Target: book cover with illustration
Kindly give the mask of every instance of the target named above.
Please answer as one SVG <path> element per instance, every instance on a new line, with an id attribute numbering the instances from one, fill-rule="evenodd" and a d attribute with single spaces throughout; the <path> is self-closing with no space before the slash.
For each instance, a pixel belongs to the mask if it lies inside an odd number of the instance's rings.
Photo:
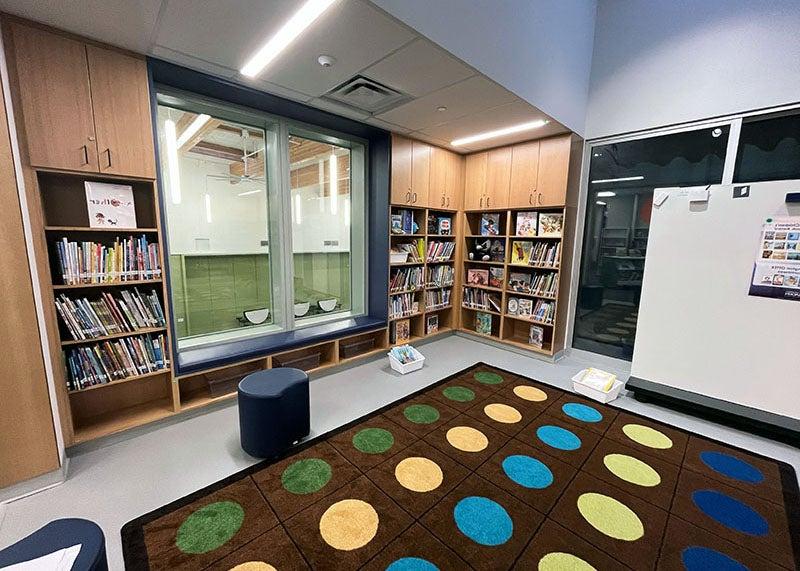
<path id="1" fill-rule="evenodd" d="M 395 336 L 394 343 L 400 344 L 407 343 L 410 339 L 410 320 L 405 319 L 395 321 Z"/>
<path id="2" fill-rule="evenodd" d="M 504 278 L 504 268 L 489 268 L 488 284 L 490 287 L 501 288 L 503 284 Z"/>
<path id="3" fill-rule="evenodd" d="M 543 347 L 544 337 L 544 331 L 542 327 L 535 325 L 531 325 L 529 333 L 529 342 L 531 345 L 540 349 Z"/>
<path id="4" fill-rule="evenodd" d="M 533 243 L 529 241 L 515 241 L 512 243 L 511 264 L 522 265 L 529 265 Z"/>
<path id="5" fill-rule="evenodd" d="M 532 237 L 537 235 L 537 226 L 538 214 L 534 210 L 533 212 L 521 212 L 517 213 L 516 232 L 516 236 L 528 236 Z"/>
<path id="6" fill-rule="evenodd" d="M 132 187 L 127 185 L 92 182 L 87 181 L 84 183 L 89 221 L 89 227 L 94 228 L 101 228 L 116 227 L 121 229 L 136 228 L 137 226 Z"/>
<path id="7" fill-rule="evenodd" d="M 476 329 L 476 332 L 488 335 L 492 335 L 492 315 L 487 313 L 477 312 L 476 315 L 476 321 L 475 325 Z"/>
<path id="8" fill-rule="evenodd" d="M 538 235 L 545 237 L 559 237 L 562 235 L 563 227 L 563 213 L 541 213 L 539 216 L 539 228 Z"/>
<path id="9" fill-rule="evenodd" d="M 532 315 L 533 307 L 533 300 L 529 299 L 519 299 L 518 308 L 517 314 L 521 317 L 529 317 Z"/>
<path id="10" fill-rule="evenodd" d="M 509 288 L 513 291 L 523 293 L 531 293 L 531 275 L 527 273 L 511 272 L 509 279 Z"/>
<path id="11" fill-rule="evenodd" d="M 435 315 L 430 315 L 426 317 L 426 334 L 432 334 L 438 332 L 439 326 L 438 318 L 438 314 L 433 314 Z"/>
<path id="12" fill-rule="evenodd" d="M 487 286 L 489 283 L 489 271 L 484 269 L 469 269 L 467 272 L 467 283 L 472 285 Z"/>
<path id="13" fill-rule="evenodd" d="M 481 215 L 480 228 L 480 234 L 483 236 L 495 236 L 500 234 L 500 213 L 485 213 Z"/>

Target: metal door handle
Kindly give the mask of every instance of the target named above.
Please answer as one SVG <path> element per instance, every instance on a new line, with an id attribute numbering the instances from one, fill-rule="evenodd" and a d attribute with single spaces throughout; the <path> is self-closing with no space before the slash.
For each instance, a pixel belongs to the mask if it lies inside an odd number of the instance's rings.
<path id="1" fill-rule="evenodd" d="M 480 207 L 484 206 L 483 205 L 483 195 L 480 199 Z"/>
<path id="2" fill-rule="evenodd" d="M 416 203 L 417 199 L 417 193 L 413 193 L 413 199 L 412 203 Z"/>
<path id="3" fill-rule="evenodd" d="M 108 161 L 107 169 L 112 167 L 112 156 L 110 148 L 109 148 L 106 150 Z"/>
<path id="4" fill-rule="evenodd" d="M 83 165 L 88 165 L 89 163 L 88 151 L 88 147 L 87 145 L 83 145 L 82 147 L 83 151 L 84 159 Z"/>
<path id="5" fill-rule="evenodd" d="M 407 203 L 411 203 L 411 193 L 412 192 L 408 191 L 406 197 L 406 201 Z"/>

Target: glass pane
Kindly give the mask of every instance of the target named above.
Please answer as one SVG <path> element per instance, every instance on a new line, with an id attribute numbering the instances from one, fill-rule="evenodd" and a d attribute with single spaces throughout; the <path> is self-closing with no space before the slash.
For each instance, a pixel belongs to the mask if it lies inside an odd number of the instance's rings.
<path id="1" fill-rule="evenodd" d="M 364 305 L 363 293 L 364 255 L 362 242 L 364 222 L 363 191 L 364 185 L 363 150 L 357 147 L 347 147 L 295 135 L 289 136 L 295 316 L 298 324 L 316 322 L 347 313 L 356 314 L 363 313 Z"/>
<path id="2" fill-rule="evenodd" d="M 729 126 L 718 127 L 593 147 L 591 153 L 587 210 L 573 345 L 578 348 L 629 360 L 632 356 L 648 237 L 654 188 L 721 183 L 729 131 Z"/>
<path id="3" fill-rule="evenodd" d="M 745 119 L 742 124 L 733 181 L 736 182 L 749 182 L 800 179 L 800 114 L 795 114 L 766 118 L 760 117 Z"/>
<path id="4" fill-rule="evenodd" d="M 176 334 L 181 347 L 277 329 L 273 305 L 273 291 L 269 244 L 270 224 L 267 166 L 268 145 L 275 146 L 272 134 L 263 128 L 221 118 L 208 113 L 206 109 L 192 111 L 158 105 L 158 128 L 170 264 L 170 287 Z"/>

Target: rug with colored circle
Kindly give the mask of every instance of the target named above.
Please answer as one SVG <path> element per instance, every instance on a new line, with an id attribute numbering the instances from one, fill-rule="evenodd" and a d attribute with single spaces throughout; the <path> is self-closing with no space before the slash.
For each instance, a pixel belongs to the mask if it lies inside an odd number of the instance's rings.
<path id="1" fill-rule="evenodd" d="M 773 570 L 800 568 L 800 492 L 795 471 L 787 464 L 627 412 L 480 362 L 385 408 L 299 446 L 282 458 L 263 462 L 126 524 L 121 531 L 127 569 L 271 571 L 303 569 L 417 571 L 530 569 L 543 571 L 608 569 Z"/>

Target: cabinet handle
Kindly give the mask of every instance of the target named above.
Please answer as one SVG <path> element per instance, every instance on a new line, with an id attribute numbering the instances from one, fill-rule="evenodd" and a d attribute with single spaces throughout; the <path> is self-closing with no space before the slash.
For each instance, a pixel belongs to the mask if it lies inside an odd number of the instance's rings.
<path id="1" fill-rule="evenodd" d="M 411 193 L 409 190 L 406 195 L 406 202 L 410 204 L 411 202 Z"/>
<path id="2" fill-rule="evenodd" d="M 450 205 L 450 198 L 448 195 L 446 202 L 446 206 L 449 207 Z"/>
<path id="3" fill-rule="evenodd" d="M 532 205 L 533 204 L 532 199 L 533 193 L 529 193 L 529 205 Z"/>
<path id="4" fill-rule="evenodd" d="M 537 195 L 537 204 L 540 205 L 542 204 L 541 196 L 541 192 L 538 192 Z"/>
<path id="5" fill-rule="evenodd" d="M 442 196 L 441 205 L 441 206 L 445 206 L 445 196 Z"/>
<path id="6" fill-rule="evenodd" d="M 107 168 L 111 168 L 112 166 L 112 154 L 110 148 L 109 148 L 106 150 L 108 162 L 107 167 Z"/>
<path id="7" fill-rule="evenodd" d="M 480 199 L 480 207 L 483 207 L 483 195 Z"/>
<path id="8" fill-rule="evenodd" d="M 88 147 L 87 145 L 83 145 L 82 147 L 84 159 L 82 165 L 88 165 L 89 163 L 88 151 Z"/>
<path id="9" fill-rule="evenodd" d="M 416 203 L 417 201 L 417 193 L 413 193 L 413 199 L 412 203 Z"/>
<path id="10" fill-rule="evenodd" d="M 490 205 L 490 197 L 487 197 L 486 204 L 488 208 Z"/>

